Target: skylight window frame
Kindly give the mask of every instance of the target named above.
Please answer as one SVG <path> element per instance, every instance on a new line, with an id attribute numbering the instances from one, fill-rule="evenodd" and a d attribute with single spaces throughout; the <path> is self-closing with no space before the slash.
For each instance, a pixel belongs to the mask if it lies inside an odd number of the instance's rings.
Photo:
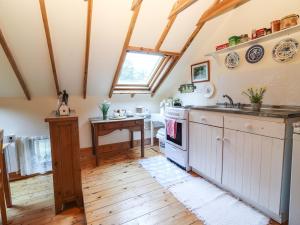
<path id="1" fill-rule="evenodd" d="M 164 59 L 165 59 L 165 55 L 159 52 L 153 52 L 143 51 L 133 50 L 127 49 L 125 59 L 122 65 L 122 67 L 123 69 L 123 67 L 125 63 L 126 57 L 128 53 L 146 54 L 149 55 L 157 55 L 162 57 L 160 61 L 157 64 L 155 68 L 153 68 L 152 73 L 150 76 L 148 82 L 144 84 L 136 84 L 132 83 L 124 84 L 120 84 L 118 83 L 120 78 L 121 72 L 122 74 L 122 69 L 121 69 L 119 73 L 119 76 L 117 82 L 116 87 L 145 87 L 149 89 L 149 84 L 155 74 L 161 65 Z"/>
<path id="2" fill-rule="evenodd" d="M 122 69 L 123 66 L 125 62 L 126 55 L 125 56 L 120 70 L 117 75 L 117 77 L 116 84 L 114 85 L 112 93 L 115 94 L 149 94 L 153 95 L 153 92 L 157 87 L 160 83 L 165 74 L 165 73 L 171 65 L 175 58 L 179 56 L 181 54 L 176 52 L 162 51 L 153 49 L 138 47 L 127 46 L 129 47 L 126 49 L 126 53 L 131 52 L 143 54 L 159 55 L 163 58 L 158 62 L 156 67 L 153 69 L 153 73 L 151 75 L 147 84 L 118 84 L 118 83 Z"/>

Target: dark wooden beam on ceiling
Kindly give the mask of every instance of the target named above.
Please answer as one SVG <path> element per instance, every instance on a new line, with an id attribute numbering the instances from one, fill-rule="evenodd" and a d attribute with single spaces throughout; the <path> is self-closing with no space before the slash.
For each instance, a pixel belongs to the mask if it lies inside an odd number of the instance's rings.
<path id="1" fill-rule="evenodd" d="M 11 51 L 6 41 L 1 29 L 0 30 L 0 43 L 4 51 L 11 66 L 16 76 L 23 91 L 25 95 L 28 100 L 31 100 L 31 96 L 27 86 L 18 67 Z"/>
<path id="2" fill-rule="evenodd" d="M 132 34 L 138 17 L 142 2 L 142 0 L 140 0 L 132 2 L 135 3 L 133 9 L 133 13 L 125 40 L 123 46 L 121 54 L 119 60 L 117 68 L 115 72 L 113 80 L 109 93 L 109 98 L 111 98 L 113 93 L 114 88 L 119 78 L 119 75 L 123 64 L 126 56 L 126 52 L 129 45 Z"/>
<path id="3" fill-rule="evenodd" d="M 88 75 L 89 57 L 90 48 L 91 30 L 92 15 L 93 5 L 93 0 L 88 0 L 88 4 L 87 19 L 86 36 L 86 41 L 85 58 L 84 72 L 83 89 L 83 97 L 85 100 L 87 93 L 87 85 Z"/>
<path id="4" fill-rule="evenodd" d="M 56 89 L 56 93 L 58 94 L 60 90 L 59 85 L 57 73 L 55 63 L 53 49 L 51 39 L 50 31 L 48 21 L 47 13 L 46 9 L 45 2 L 44 0 L 39 0 L 41 13 L 43 21 L 46 38 L 51 62 L 53 76 L 55 84 Z"/>
<path id="5" fill-rule="evenodd" d="M 222 1 L 216 0 L 202 15 L 199 20 L 193 32 L 190 36 L 180 52 L 181 54 L 177 57 L 176 58 L 169 67 L 168 69 L 163 76 L 161 81 L 159 83 L 154 89 L 151 96 L 155 96 L 154 95 L 162 83 L 172 71 L 180 59 L 191 44 L 206 22 L 229 11 L 249 1 L 250 0 L 224 0 Z"/>

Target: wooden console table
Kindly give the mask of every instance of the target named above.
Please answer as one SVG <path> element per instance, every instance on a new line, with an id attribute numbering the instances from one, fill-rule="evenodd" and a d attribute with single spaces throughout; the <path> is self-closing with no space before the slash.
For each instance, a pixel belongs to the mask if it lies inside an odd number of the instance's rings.
<path id="1" fill-rule="evenodd" d="M 132 149 L 133 145 L 133 132 L 136 131 L 141 131 L 141 157 L 144 157 L 144 119 L 139 117 L 131 117 L 133 118 L 129 118 L 121 120 L 103 120 L 100 118 L 91 118 L 89 119 L 91 126 L 92 138 L 93 150 L 93 154 L 96 155 L 96 164 L 98 167 L 99 163 L 98 157 L 96 153 L 96 152 L 98 145 L 98 137 L 106 135 L 116 130 L 128 129 L 130 132 L 130 146 Z"/>

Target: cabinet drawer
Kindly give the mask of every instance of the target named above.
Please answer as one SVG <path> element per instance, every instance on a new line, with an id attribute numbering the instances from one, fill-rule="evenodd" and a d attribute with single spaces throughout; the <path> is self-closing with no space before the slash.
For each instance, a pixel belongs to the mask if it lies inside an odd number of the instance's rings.
<path id="1" fill-rule="evenodd" d="M 137 126 L 141 126 L 143 124 L 143 120 L 135 120 L 133 121 L 124 121 L 120 122 L 106 123 L 99 124 L 97 125 L 98 129 L 102 130 L 106 130 L 119 129 L 133 127 Z"/>
<path id="2" fill-rule="evenodd" d="M 189 115 L 190 115 L 189 119 L 191 122 L 195 122 L 203 124 L 210 125 L 218 127 L 223 127 L 223 115 L 219 113 L 210 112 L 198 110 L 191 110 Z"/>
<path id="3" fill-rule="evenodd" d="M 238 117 L 224 116 L 224 127 L 230 129 L 247 132 L 255 134 L 284 139 L 285 135 L 285 124 L 283 123 L 269 121 L 255 120 L 256 119 Z"/>

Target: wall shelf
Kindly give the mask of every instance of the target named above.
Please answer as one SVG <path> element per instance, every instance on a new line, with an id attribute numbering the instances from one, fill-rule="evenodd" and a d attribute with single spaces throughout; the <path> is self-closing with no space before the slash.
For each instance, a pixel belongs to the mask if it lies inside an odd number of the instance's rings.
<path id="1" fill-rule="evenodd" d="M 242 43 L 237 45 L 233 46 L 220 50 L 209 53 L 204 56 L 211 56 L 215 57 L 218 54 L 222 54 L 235 50 L 239 49 L 256 44 L 270 40 L 275 39 L 279 37 L 289 35 L 300 31 L 300 25 L 298 25 L 296 26 L 270 34 L 259 38 Z"/>

